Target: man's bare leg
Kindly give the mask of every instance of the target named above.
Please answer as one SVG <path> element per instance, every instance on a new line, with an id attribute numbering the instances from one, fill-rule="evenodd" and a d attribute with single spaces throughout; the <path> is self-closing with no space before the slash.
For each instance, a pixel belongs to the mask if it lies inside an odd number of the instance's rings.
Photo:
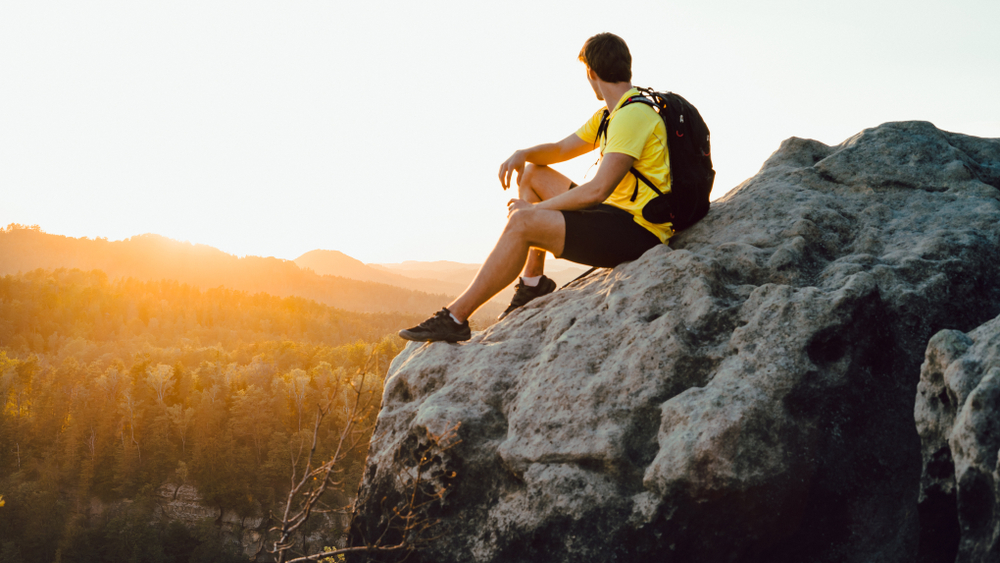
<path id="1" fill-rule="evenodd" d="M 518 186 L 519 198 L 534 203 L 550 199 L 567 191 L 572 183 L 570 179 L 557 171 L 549 167 L 528 163 L 519 179 Z M 534 248 L 529 251 L 521 276 L 526 277 L 532 277 L 541 276 L 544 272 L 545 250 Z"/>
<path id="2" fill-rule="evenodd" d="M 498 242 L 468 288 L 446 308 L 461 322 L 466 321 L 478 308 L 514 281 L 523 267 L 527 272 L 526 263 L 531 249 L 539 249 L 543 257 L 546 250 L 557 256 L 561 254 L 565 243 L 565 219 L 560 211 L 533 209 L 523 209 L 512 213 Z"/>

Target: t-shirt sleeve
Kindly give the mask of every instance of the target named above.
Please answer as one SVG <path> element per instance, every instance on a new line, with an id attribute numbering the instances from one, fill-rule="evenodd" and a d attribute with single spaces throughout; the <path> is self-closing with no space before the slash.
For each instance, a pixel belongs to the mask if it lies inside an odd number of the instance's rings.
<path id="1" fill-rule="evenodd" d="M 597 142 L 597 134 L 603 115 L 603 110 L 599 110 L 586 122 L 576 131 L 576 135 L 585 142 L 595 146 Z"/>
<path id="2" fill-rule="evenodd" d="M 654 111 L 644 104 L 637 103 L 619 109 L 615 116 L 611 121 L 608 128 L 608 139 L 603 153 L 614 152 L 626 154 L 639 160 L 649 137 L 659 120 L 648 119 L 642 112 L 647 110 Z"/>

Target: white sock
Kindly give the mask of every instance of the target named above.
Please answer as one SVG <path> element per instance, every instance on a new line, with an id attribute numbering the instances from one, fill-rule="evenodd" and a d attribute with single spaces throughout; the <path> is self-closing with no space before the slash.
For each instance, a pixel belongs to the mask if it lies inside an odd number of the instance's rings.
<path id="1" fill-rule="evenodd" d="M 522 277 L 520 278 L 523 284 L 530 287 L 536 287 L 540 282 L 542 275 L 537 276 L 529 277 Z"/>
<path id="2" fill-rule="evenodd" d="M 460 325 L 464 323 L 460 322 L 449 310 L 449 314 L 451 318 L 455 323 Z"/>

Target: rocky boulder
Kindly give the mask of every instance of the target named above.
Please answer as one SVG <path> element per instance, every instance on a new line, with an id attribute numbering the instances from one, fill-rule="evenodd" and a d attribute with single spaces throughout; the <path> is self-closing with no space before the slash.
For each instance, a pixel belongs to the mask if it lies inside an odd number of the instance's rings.
<path id="1" fill-rule="evenodd" d="M 957 563 L 1000 561 L 1000 405 L 1000 316 L 966 334 L 955 330 L 943 330 L 932 338 L 928 346 L 918 388 L 915 416 L 922 447 L 923 467 L 921 486 L 921 502 L 934 508 L 939 541 L 934 544 L 941 550 L 958 551 Z"/>
<path id="2" fill-rule="evenodd" d="M 393 507 L 405 505 L 416 488 L 433 537 L 407 559 L 428 562 L 793 562 L 946 561 L 948 556 L 921 550 L 921 534 L 937 529 L 921 500 L 922 448 L 914 421 L 914 399 L 927 340 L 941 329 L 970 330 L 1000 313 L 1000 141 L 942 132 L 927 122 L 882 124 L 833 147 L 795 137 L 784 142 L 757 174 L 716 203 L 701 223 L 638 260 L 591 275 L 525 307 L 463 344 L 410 344 L 391 365 L 349 541 L 356 545 L 396 535 Z"/>

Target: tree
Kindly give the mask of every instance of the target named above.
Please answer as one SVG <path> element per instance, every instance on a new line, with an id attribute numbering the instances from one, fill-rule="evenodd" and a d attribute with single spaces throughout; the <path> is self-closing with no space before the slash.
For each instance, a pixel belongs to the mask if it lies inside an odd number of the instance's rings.
<path id="1" fill-rule="evenodd" d="M 254 450 L 256 462 L 258 466 L 262 463 L 264 452 L 265 442 L 271 435 L 270 429 L 273 423 L 274 417 L 270 396 L 256 385 L 251 385 L 246 388 L 235 393 L 231 410 L 232 415 L 230 423 L 234 436 L 249 438 Z"/>
<path id="2" fill-rule="evenodd" d="M 315 513 L 348 511 L 348 507 L 330 507 L 327 503 L 328 492 L 345 484 L 343 466 L 353 452 L 367 445 L 374 425 L 374 414 L 379 408 L 381 385 L 374 384 L 370 368 L 379 361 L 376 348 L 353 379 L 345 380 L 345 399 L 341 404 L 332 393 L 317 408 L 310 449 L 297 455 L 292 461 L 292 486 L 288 492 L 279 524 L 270 530 L 274 539 L 271 550 L 279 563 L 303 563 L 311 561 L 337 561 L 347 553 L 409 551 L 432 539 L 428 534 L 437 522 L 427 517 L 426 509 L 430 504 L 443 498 L 447 491 L 443 489 L 428 490 L 424 478 L 432 461 L 428 455 L 416 451 L 415 470 L 411 477 L 411 494 L 401 505 L 390 507 L 389 525 L 381 536 L 362 546 L 333 549 L 327 547 L 322 551 L 291 558 L 295 543 L 293 539 Z M 318 459 L 321 425 L 337 405 L 343 407 L 345 416 L 332 454 L 323 461 Z M 429 436 L 439 452 L 457 445 L 457 426 L 443 436 Z M 298 470 L 302 453 L 306 456 L 303 468 Z"/>
<path id="3" fill-rule="evenodd" d="M 160 364 L 155 367 L 151 366 L 147 368 L 146 384 L 152 389 L 156 396 L 157 402 L 160 406 L 164 405 L 164 399 L 173 383 L 174 371 L 173 367 L 166 365 Z"/>
<path id="4" fill-rule="evenodd" d="M 119 406 L 122 410 L 125 416 L 124 423 L 128 425 L 129 438 L 130 444 L 134 446 L 138 460 L 141 464 L 141 456 L 140 445 L 136 437 L 136 428 L 140 414 L 139 409 L 139 402 L 135 397 L 133 390 L 129 388 L 124 390 Z M 124 437 L 124 425 L 123 426 L 123 439 Z"/>
<path id="5" fill-rule="evenodd" d="M 186 438 L 194 416 L 195 411 L 192 407 L 184 408 L 182 404 L 178 403 L 168 408 L 168 412 L 171 422 L 176 429 L 182 444 L 182 454 L 186 454 Z"/>
<path id="6" fill-rule="evenodd" d="M 283 378 L 287 395 L 294 406 L 297 423 L 297 432 L 302 432 L 302 418 L 310 381 L 309 375 L 303 369 L 294 369 Z"/>

